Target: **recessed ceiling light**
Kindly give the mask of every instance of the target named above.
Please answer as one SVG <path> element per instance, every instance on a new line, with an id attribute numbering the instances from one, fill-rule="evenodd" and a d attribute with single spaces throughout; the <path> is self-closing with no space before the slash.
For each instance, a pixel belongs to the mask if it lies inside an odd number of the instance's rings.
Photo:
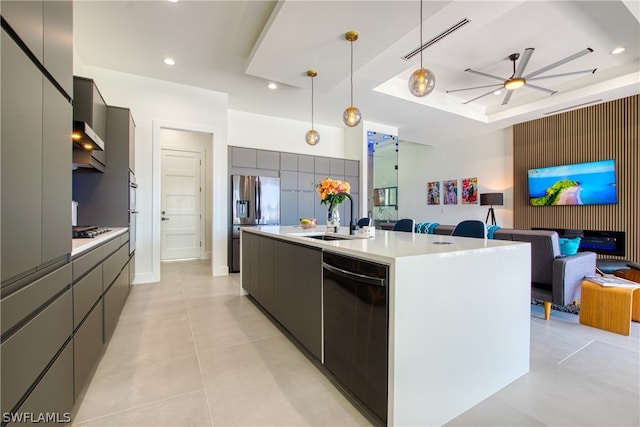
<path id="1" fill-rule="evenodd" d="M 175 65 L 175 60 L 169 57 L 163 59 L 163 63 L 167 65 Z"/>
<path id="2" fill-rule="evenodd" d="M 271 82 L 269 83 L 268 83 L 267 87 L 272 90 L 273 90 L 277 89 L 277 85 L 275 83 Z"/>
<path id="3" fill-rule="evenodd" d="M 617 54 L 621 53 L 625 51 L 625 48 L 623 47 L 618 47 L 609 52 L 612 54 Z"/>

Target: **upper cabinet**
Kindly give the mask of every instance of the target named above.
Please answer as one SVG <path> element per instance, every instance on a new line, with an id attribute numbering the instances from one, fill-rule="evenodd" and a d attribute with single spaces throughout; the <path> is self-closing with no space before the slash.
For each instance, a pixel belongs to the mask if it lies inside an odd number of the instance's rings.
<path id="1" fill-rule="evenodd" d="M 73 163 L 79 167 L 92 168 L 103 172 L 107 162 L 106 153 L 107 106 L 93 79 L 73 76 L 73 94 L 74 102 L 73 109 L 74 137 L 76 142 L 81 141 L 74 149 L 73 156 Z M 85 148 L 85 142 L 91 145 Z"/>
<path id="2" fill-rule="evenodd" d="M 3 1 L 1 12 L 12 33 L 20 39 L 33 55 L 52 77 L 54 86 L 58 86 L 64 93 L 65 97 L 70 98 L 73 91 L 72 76 L 73 56 L 73 21 L 72 0 L 56 1 Z"/>

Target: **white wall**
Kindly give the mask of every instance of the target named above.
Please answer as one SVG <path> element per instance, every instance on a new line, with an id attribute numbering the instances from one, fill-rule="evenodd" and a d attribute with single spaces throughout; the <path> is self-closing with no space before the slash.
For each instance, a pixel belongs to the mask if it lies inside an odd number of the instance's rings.
<path id="1" fill-rule="evenodd" d="M 214 274 L 227 274 L 227 140 L 226 136 L 228 95 L 219 92 L 93 67 L 84 67 L 76 57 L 74 61 L 74 74 L 94 79 L 107 104 L 130 108 L 136 124 L 136 176 L 139 187 L 137 205 L 139 212 L 136 251 L 136 283 L 158 281 L 160 277 L 159 244 L 159 131 L 162 124 L 168 124 L 173 128 L 214 133 L 213 154 L 213 172 L 212 201 L 213 205 L 212 262 Z"/>
<path id="2" fill-rule="evenodd" d="M 508 128 L 470 140 L 454 144 L 446 144 L 439 146 L 428 146 L 404 141 L 400 141 L 398 157 L 399 168 L 398 172 L 399 186 L 398 190 L 399 218 L 413 218 L 418 222 L 437 222 L 443 224 L 455 224 L 466 219 L 478 219 L 484 221 L 488 210 L 488 206 L 472 205 L 462 205 L 460 195 L 458 205 L 442 205 L 442 182 L 440 205 L 426 205 L 426 183 L 432 181 L 441 181 L 451 179 L 459 179 L 459 191 L 461 178 L 478 177 L 479 193 L 492 192 L 504 192 L 504 207 L 494 207 L 497 224 L 502 227 L 513 227 L 513 144 L 512 129 Z"/>
<path id="3" fill-rule="evenodd" d="M 315 147 L 305 143 L 305 134 L 310 128 L 311 123 L 233 110 L 228 110 L 228 145 L 243 147 L 321 156 L 356 159 L 356 157 L 347 156 L 344 129 L 314 124 L 314 129 L 320 133 L 320 142 Z"/>

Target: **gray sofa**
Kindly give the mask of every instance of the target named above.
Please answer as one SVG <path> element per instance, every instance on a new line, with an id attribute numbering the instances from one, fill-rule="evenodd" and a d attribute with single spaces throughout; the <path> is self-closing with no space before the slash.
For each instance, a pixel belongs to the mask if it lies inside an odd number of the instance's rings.
<path id="1" fill-rule="evenodd" d="M 595 274 L 596 260 L 596 254 L 592 252 L 579 252 L 574 255 L 562 256 L 560 252 L 559 237 L 555 231 L 539 230 L 528 230 L 500 228 L 494 232 L 493 239 L 526 242 L 531 243 L 531 281 L 533 287 L 551 292 L 551 299 L 554 304 L 567 305 L 580 298 L 581 283 L 584 277 Z M 450 235 L 456 225 L 439 225 L 434 228 L 434 234 Z"/>

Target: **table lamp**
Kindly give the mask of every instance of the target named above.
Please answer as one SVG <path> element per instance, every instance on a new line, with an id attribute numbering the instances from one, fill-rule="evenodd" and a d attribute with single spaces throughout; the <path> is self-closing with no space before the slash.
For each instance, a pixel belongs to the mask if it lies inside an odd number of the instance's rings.
<path id="1" fill-rule="evenodd" d="M 491 218 L 491 224 L 496 226 L 495 216 L 493 206 L 503 206 L 503 193 L 481 193 L 480 196 L 480 205 L 488 205 L 490 206 L 484 223 L 488 224 L 489 218 Z"/>

